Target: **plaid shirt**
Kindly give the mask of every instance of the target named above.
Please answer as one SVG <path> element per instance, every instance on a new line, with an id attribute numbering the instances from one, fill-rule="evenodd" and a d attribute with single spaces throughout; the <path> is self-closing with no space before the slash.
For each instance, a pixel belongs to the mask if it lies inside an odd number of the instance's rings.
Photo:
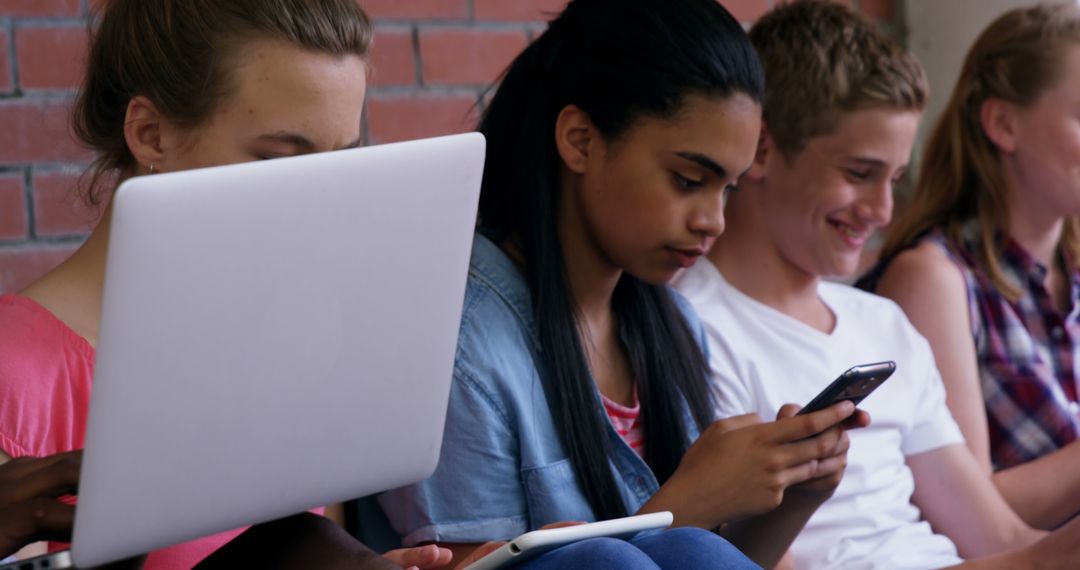
<path id="1" fill-rule="evenodd" d="M 992 459 L 996 469 L 1006 468 L 1044 456 L 1076 440 L 1080 432 L 1080 404 L 1078 400 L 1080 373 L 1080 271 L 1068 263 L 1070 280 L 1070 307 L 1064 314 L 1056 307 L 1045 285 L 1047 269 L 1010 238 L 1004 248 L 1001 266 L 1007 278 L 1020 286 L 1021 297 L 1013 303 L 996 290 L 978 258 L 978 226 L 970 223 L 963 233 L 962 243 L 954 243 L 938 230 L 924 237 L 944 249 L 963 274 L 967 288 L 971 328 L 976 346 L 982 390 L 988 415 Z"/>

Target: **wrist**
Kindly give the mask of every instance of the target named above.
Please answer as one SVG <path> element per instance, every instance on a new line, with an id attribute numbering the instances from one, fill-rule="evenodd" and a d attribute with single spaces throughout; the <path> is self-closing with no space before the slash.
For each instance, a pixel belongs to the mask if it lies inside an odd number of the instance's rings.
<path id="1" fill-rule="evenodd" d="M 784 507 L 792 509 L 805 509 L 814 511 L 831 498 L 836 488 L 831 488 L 827 490 L 806 489 L 795 486 L 786 489 L 780 507 Z"/>
<path id="2" fill-rule="evenodd" d="M 681 527 L 692 526 L 712 530 L 722 522 L 713 519 L 707 509 L 701 508 L 701 502 L 687 499 L 694 496 L 693 489 L 682 485 L 680 480 L 674 476 L 664 484 L 642 508 L 638 513 L 644 513 L 667 510 L 672 512 L 674 517 L 672 527 Z"/>

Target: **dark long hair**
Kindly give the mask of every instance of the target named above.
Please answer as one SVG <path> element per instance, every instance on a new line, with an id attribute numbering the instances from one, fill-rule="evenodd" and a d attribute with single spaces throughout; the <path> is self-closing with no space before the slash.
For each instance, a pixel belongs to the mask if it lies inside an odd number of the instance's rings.
<path id="1" fill-rule="evenodd" d="M 546 393 L 560 437 L 582 488 L 598 520 L 627 515 L 609 466 L 605 419 L 599 408 L 577 323 L 577 309 L 570 293 L 556 221 L 559 206 L 561 161 L 555 147 L 554 126 L 559 112 L 570 103 L 585 111 L 602 135 L 613 142 L 641 117 L 674 117 L 690 94 L 723 98 L 739 92 L 761 102 L 764 81 L 760 63 L 740 24 L 714 0 L 572 0 L 545 32 L 511 63 L 481 121 L 480 130 L 488 139 L 488 151 L 480 201 L 480 229 L 497 243 L 513 237 L 525 259 L 525 274 L 534 305 Z M 675 470 L 690 443 L 683 418 L 686 404 L 701 430 L 714 419 L 707 386 L 708 367 L 696 339 L 665 286 L 651 285 L 625 273 L 613 293 L 613 310 L 641 403 L 647 462 L 662 484 Z"/>

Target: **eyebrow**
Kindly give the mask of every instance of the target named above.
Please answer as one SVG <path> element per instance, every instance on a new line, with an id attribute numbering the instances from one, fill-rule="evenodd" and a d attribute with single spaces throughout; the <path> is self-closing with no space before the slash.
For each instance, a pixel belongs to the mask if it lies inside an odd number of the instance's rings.
<path id="1" fill-rule="evenodd" d="M 268 141 L 284 143 L 299 147 L 307 151 L 311 151 L 315 150 L 316 146 L 312 141 L 301 135 L 289 132 L 282 131 L 275 133 L 262 135 L 258 139 Z M 362 136 L 358 138 L 341 148 L 335 150 L 342 150 L 356 148 L 360 146 Z"/>
<path id="2" fill-rule="evenodd" d="M 687 152 L 673 152 L 676 156 L 695 163 L 711 171 L 719 178 L 726 178 L 728 174 L 725 168 L 709 157 L 701 153 Z M 735 177 L 740 178 L 749 172 L 752 167 L 748 167 L 742 172 Z"/>
<path id="3" fill-rule="evenodd" d="M 726 169 L 709 157 L 701 153 L 678 151 L 673 153 L 679 157 L 697 164 L 713 172 L 717 177 L 726 178 L 728 174 Z"/>
<path id="4" fill-rule="evenodd" d="M 879 159 L 868 157 L 860 157 L 857 156 L 849 158 L 854 162 L 868 166 L 872 167 L 883 166 L 885 165 L 885 161 Z"/>

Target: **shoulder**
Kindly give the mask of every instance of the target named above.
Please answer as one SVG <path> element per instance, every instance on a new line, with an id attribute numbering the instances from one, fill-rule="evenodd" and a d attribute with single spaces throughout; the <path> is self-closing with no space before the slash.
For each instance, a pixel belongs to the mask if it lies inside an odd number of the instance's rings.
<path id="1" fill-rule="evenodd" d="M 91 386 L 94 354 L 88 343 L 41 306 L 25 298 L 8 295 L 0 297 L 0 445 L 19 454 L 42 455 L 71 449 L 78 444 L 79 422 L 84 420 Z"/>
<path id="2" fill-rule="evenodd" d="M 911 320 L 924 331 L 945 326 L 959 334 L 967 334 L 970 327 L 968 278 L 956 260 L 940 244 L 925 240 L 917 246 L 899 255 L 884 274 L 877 287 L 877 293 L 893 300 L 901 306 Z"/>
<path id="3" fill-rule="evenodd" d="M 523 275 L 506 254 L 487 238 L 478 233 L 475 238 L 466 287 L 459 337 L 459 345 L 475 341 L 497 341 L 504 338 L 531 337 L 534 318 L 530 291 Z"/>
<path id="4" fill-rule="evenodd" d="M 840 305 L 842 310 L 858 310 L 862 312 L 873 311 L 888 315 L 902 314 L 901 310 L 893 301 L 878 294 L 865 291 L 841 282 L 823 281 L 819 284 L 818 293 L 831 305 Z"/>
<path id="5" fill-rule="evenodd" d="M 28 298 L 14 295 L 0 296 L 0 373 L 11 373 L 13 369 L 30 371 L 49 365 L 55 365 L 60 354 L 73 351 L 73 356 L 93 360 L 93 350 L 88 343 L 47 310 Z"/>
<path id="6" fill-rule="evenodd" d="M 925 341 L 912 324 L 902 307 L 892 300 L 873 293 L 869 293 L 842 283 L 823 282 L 818 291 L 838 314 L 839 319 L 855 323 L 855 329 L 847 329 L 867 339 L 878 338 L 887 339 L 886 342 L 897 347 L 901 344 L 921 346 Z"/>
<path id="7" fill-rule="evenodd" d="M 537 375 L 535 327 L 530 293 L 523 276 L 510 259 L 488 239 L 477 233 L 468 276 L 458 338 L 454 369 L 455 378 L 465 388 L 483 393 L 485 398 L 495 398 L 497 394 L 513 391 L 515 385 Z"/>
<path id="8" fill-rule="evenodd" d="M 939 242 L 924 240 L 914 247 L 898 254 L 883 273 L 877 289 L 880 293 L 891 297 L 890 293 L 908 290 L 937 291 L 964 291 L 965 287 L 964 277 L 955 260 Z"/>
<path id="9" fill-rule="evenodd" d="M 698 314 L 688 298 L 678 290 L 672 286 L 669 285 L 664 288 L 671 299 L 673 304 L 680 313 L 691 330 L 696 332 L 702 329 L 702 323 Z"/>

